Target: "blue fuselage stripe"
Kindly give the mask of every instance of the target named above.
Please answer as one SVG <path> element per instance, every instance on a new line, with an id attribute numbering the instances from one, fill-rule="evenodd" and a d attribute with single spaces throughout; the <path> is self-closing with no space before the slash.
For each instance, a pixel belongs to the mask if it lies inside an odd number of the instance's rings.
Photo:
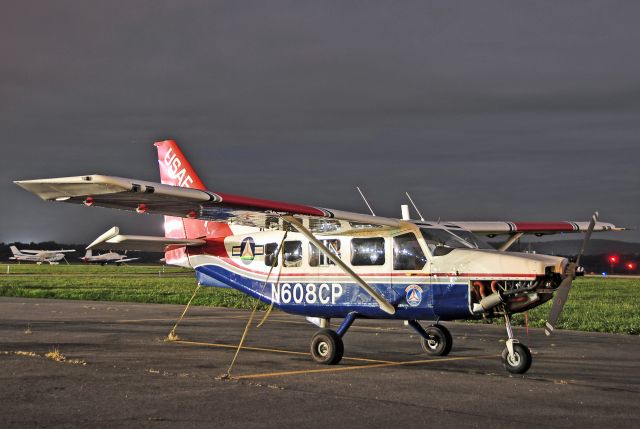
<path id="1" fill-rule="evenodd" d="M 434 320 L 448 320 L 461 319 L 470 317 L 468 283 L 416 283 L 400 282 L 368 283 L 397 308 L 393 316 L 381 310 L 376 302 L 357 283 L 327 278 L 311 277 L 302 282 L 287 282 L 281 279 L 279 284 L 270 281 L 267 285 L 263 280 L 251 278 L 222 266 L 209 264 L 196 267 L 197 280 L 202 286 L 231 287 L 269 304 L 274 300 L 274 306 L 286 312 L 303 316 L 329 318 L 344 317 L 351 312 L 356 312 L 362 317 L 399 319 Z"/>

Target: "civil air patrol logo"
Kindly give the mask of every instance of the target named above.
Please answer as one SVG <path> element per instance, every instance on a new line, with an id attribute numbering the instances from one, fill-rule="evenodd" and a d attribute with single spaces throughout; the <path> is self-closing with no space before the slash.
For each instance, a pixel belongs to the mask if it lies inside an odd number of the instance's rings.
<path id="1" fill-rule="evenodd" d="M 248 237 L 243 239 L 240 246 L 233 246 L 232 251 L 232 256 L 239 256 L 243 263 L 248 265 L 254 260 L 256 255 L 262 255 L 264 252 L 264 246 L 256 246 L 256 245 L 252 237 Z"/>
<path id="2" fill-rule="evenodd" d="M 405 290 L 406 296 L 406 300 L 409 306 L 415 307 L 420 305 L 422 299 L 423 291 L 420 286 L 413 284 L 415 285 L 409 285 Z"/>

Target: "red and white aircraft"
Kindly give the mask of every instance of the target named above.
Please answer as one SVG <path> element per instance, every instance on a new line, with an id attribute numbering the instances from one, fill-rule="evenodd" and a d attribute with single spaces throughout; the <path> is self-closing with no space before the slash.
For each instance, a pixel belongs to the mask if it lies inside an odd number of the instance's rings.
<path id="1" fill-rule="evenodd" d="M 114 263 L 119 266 L 123 263 L 135 261 L 141 258 L 129 258 L 125 255 L 112 251 L 105 253 L 94 255 L 92 249 L 88 249 L 83 257 L 79 258 L 84 262 L 91 263 L 100 263 L 101 265 L 105 265 L 109 263 Z"/>
<path id="2" fill-rule="evenodd" d="M 45 200 L 74 203 L 90 207 L 105 207 L 165 216 L 165 237 L 155 237 L 121 234 L 116 226 L 98 238 L 90 247 L 152 251 L 164 250 L 167 263 L 194 268 L 200 285 L 234 288 L 291 313 L 305 316 L 322 328 L 311 339 L 311 355 L 318 363 L 337 364 L 343 355 L 342 337 L 357 318 L 391 318 L 405 321 L 421 335 L 423 350 L 434 355 L 446 355 L 451 350 L 452 336 L 440 321 L 480 318 L 505 318 L 508 336 L 501 360 L 508 371 L 519 374 L 527 371 L 531 363 L 530 350 L 513 337 L 510 315 L 534 308 L 556 296 L 547 325 L 547 332 L 551 333 L 566 300 L 579 262 L 571 263 L 566 258 L 506 252 L 521 235 L 586 232 L 585 245 L 592 231 L 621 230 L 610 223 L 598 222 L 595 214 L 590 222 L 563 221 L 559 222 L 439 222 L 398 219 L 229 194 L 206 188 L 175 142 L 168 140 L 156 143 L 161 183 L 101 175 L 18 181 L 18 185 Z M 478 235 L 507 237 L 498 250 L 489 246 Z M 331 317 L 344 319 L 336 330 L 329 329 Z M 433 322 L 426 329 L 419 323 L 420 319 Z"/>

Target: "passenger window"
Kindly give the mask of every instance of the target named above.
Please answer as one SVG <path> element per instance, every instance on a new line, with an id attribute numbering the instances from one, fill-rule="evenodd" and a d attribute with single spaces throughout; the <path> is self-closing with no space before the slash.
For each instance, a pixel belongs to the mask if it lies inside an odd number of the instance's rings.
<path id="1" fill-rule="evenodd" d="M 351 241 L 351 264 L 354 266 L 383 265 L 385 261 L 384 238 L 377 237 L 379 238 L 353 238 Z"/>
<path id="2" fill-rule="evenodd" d="M 309 242 L 309 265 L 314 267 L 317 266 L 325 266 L 334 265 L 336 264 L 332 261 L 322 252 L 316 246 Z M 321 240 L 321 242 L 333 253 L 339 257 L 341 257 L 340 250 L 340 240 L 336 239 Z"/>
<path id="3" fill-rule="evenodd" d="M 274 267 L 278 265 L 277 257 L 279 252 L 278 251 L 278 247 L 277 243 L 269 243 L 265 245 L 265 255 L 264 259 L 265 265 L 270 267 L 274 266 Z"/>
<path id="4" fill-rule="evenodd" d="M 427 261 L 423 252 L 416 238 L 415 234 L 411 233 L 406 233 L 393 238 L 393 270 L 419 270 L 423 268 Z"/>
<path id="5" fill-rule="evenodd" d="M 283 251 L 284 251 L 283 260 L 284 267 L 300 267 L 302 264 L 302 241 L 285 241 Z"/>

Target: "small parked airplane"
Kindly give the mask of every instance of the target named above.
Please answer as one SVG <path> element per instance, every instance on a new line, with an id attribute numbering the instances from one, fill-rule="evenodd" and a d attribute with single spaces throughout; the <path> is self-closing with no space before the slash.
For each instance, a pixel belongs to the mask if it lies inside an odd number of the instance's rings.
<path id="1" fill-rule="evenodd" d="M 47 262 L 52 265 L 59 264 L 59 261 L 65 259 L 65 253 L 76 252 L 72 249 L 68 250 L 63 249 L 50 251 L 51 250 L 26 250 L 28 249 L 19 250 L 14 246 L 9 246 L 14 256 L 9 258 L 13 260 L 35 262 L 38 264 L 42 264 L 43 262 Z"/>
<path id="2" fill-rule="evenodd" d="M 83 261 L 89 263 L 100 263 L 101 265 L 105 265 L 109 263 L 114 263 L 119 266 L 123 263 L 139 260 L 141 258 L 129 258 L 125 255 L 120 254 L 116 252 L 112 251 L 107 252 L 102 254 L 94 255 L 92 249 L 88 249 L 83 257 L 79 258 Z"/>
<path id="3" fill-rule="evenodd" d="M 512 335 L 511 315 L 529 310 L 556 297 L 547 322 L 547 334 L 551 333 L 566 301 L 580 260 L 573 263 L 562 257 L 507 252 L 508 248 L 523 235 L 586 232 L 581 255 L 592 232 L 622 230 L 609 223 L 598 222 L 596 213 L 589 222 L 442 222 L 391 218 L 241 196 L 207 190 L 175 142 L 169 140 L 156 143 L 161 183 L 98 175 L 19 181 L 14 183 L 46 200 L 128 210 L 143 214 L 161 214 L 165 216 L 165 237 L 123 235 L 116 226 L 96 239 L 89 247 L 165 252 L 166 263 L 194 268 L 197 280 L 203 286 L 231 287 L 290 313 L 305 316 L 321 328 L 311 339 L 311 355 L 317 363 L 336 364 L 341 360 L 344 349 L 342 338 L 357 318 L 404 320 L 420 335 L 423 349 L 429 354 L 441 356 L 448 354 L 452 346 L 452 335 L 440 322 L 461 319 L 504 318 L 508 337 L 501 359 L 505 367 L 511 373 L 525 373 L 531 365 L 531 352 Z M 489 236 L 506 235 L 507 239 L 497 250 L 485 243 L 477 234 Z M 330 327 L 330 318 L 343 318 L 342 323 L 334 331 Z M 424 329 L 419 320 L 433 321 Z"/>

